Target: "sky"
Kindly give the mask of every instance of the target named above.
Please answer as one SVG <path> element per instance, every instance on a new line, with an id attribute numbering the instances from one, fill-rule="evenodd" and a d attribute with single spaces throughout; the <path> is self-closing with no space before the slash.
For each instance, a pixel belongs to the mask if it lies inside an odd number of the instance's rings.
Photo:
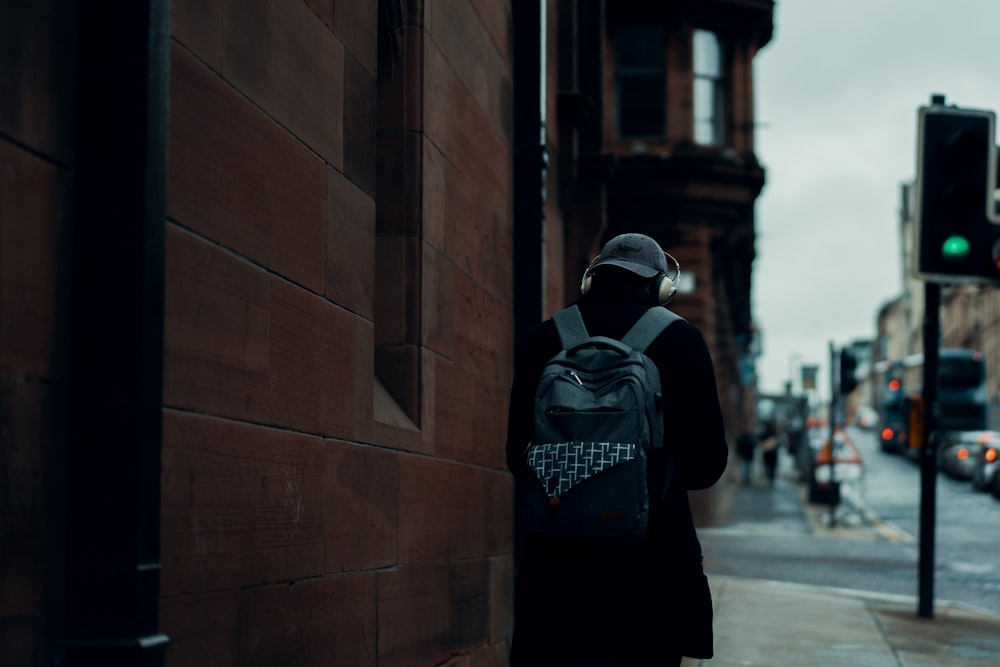
<path id="1" fill-rule="evenodd" d="M 903 271 L 898 234 L 902 184 L 912 181 L 916 172 L 916 127 L 918 107 L 928 105 L 932 94 L 945 94 L 947 104 L 1000 112 L 1000 53 L 996 36 L 1000 27 L 1000 0 L 776 0 L 773 39 L 754 58 L 756 153 L 766 172 L 766 184 L 756 204 L 757 247 L 752 286 L 754 321 L 761 332 L 762 354 L 757 361 L 758 387 L 764 393 L 778 393 L 793 377 L 798 391 L 800 365 L 818 365 L 820 396 L 829 397 L 829 347 L 874 337 L 879 307 L 901 294 Z"/>

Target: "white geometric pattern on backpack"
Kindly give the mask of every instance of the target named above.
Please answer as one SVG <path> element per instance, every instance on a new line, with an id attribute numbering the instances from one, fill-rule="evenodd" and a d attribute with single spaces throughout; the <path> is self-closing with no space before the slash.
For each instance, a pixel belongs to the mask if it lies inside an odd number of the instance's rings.
<path id="1" fill-rule="evenodd" d="M 579 483 L 598 473 L 621 463 L 636 458 L 636 443 L 586 442 L 567 442 L 565 443 L 541 443 L 532 446 L 528 453 L 528 463 L 542 482 L 548 495 L 553 498 L 557 498 Z"/>

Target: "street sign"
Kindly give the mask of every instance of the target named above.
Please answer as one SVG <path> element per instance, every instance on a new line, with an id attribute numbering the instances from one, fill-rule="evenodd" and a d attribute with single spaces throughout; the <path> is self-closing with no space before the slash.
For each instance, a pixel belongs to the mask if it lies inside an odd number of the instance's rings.
<path id="1" fill-rule="evenodd" d="M 818 366 L 814 365 L 803 365 L 801 368 L 801 377 L 802 389 L 805 391 L 811 391 L 816 389 L 816 381 L 818 370 Z"/>

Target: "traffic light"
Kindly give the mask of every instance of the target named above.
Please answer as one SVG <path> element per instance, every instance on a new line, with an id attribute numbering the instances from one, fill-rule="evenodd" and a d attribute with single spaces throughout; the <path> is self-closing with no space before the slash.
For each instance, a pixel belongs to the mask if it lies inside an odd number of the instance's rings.
<path id="1" fill-rule="evenodd" d="M 858 382 L 856 377 L 857 363 L 857 359 L 854 353 L 848 349 L 842 349 L 840 353 L 840 392 L 843 396 L 849 394 L 857 388 Z"/>
<path id="2" fill-rule="evenodd" d="M 930 107 L 921 107 L 918 114 L 917 221 L 916 274 L 925 280 L 948 283 L 1000 283 L 1000 219 L 996 215 L 993 194 L 996 177 L 994 136 L 995 114 L 991 111 L 970 110 L 944 105 L 944 96 L 934 96 Z"/>

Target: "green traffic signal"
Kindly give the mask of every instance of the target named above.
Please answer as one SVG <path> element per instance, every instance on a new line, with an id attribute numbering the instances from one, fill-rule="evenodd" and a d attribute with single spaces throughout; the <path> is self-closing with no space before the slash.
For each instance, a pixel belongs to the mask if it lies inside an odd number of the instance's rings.
<path id="1" fill-rule="evenodd" d="M 970 243 L 966 237 L 954 235 L 947 238 L 944 242 L 941 249 L 941 254 L 944 259 L 952 261 L 961 261 L 968 257 L 970 250 Z"/>
<path id="2" fill-rule="evenodd" d="M 934 95 L 929 106 L 921 107 L 918 116 L 918 153 L 915 207 L 916 219 L 915 272 L 921 279 L 942 283 L 990 283 L 1000 285 L 1000 229 L 1000 215 L 993 198 L 997 152 L 994 142 L 995 112 L 945 106 L 943 96 Z"/>

